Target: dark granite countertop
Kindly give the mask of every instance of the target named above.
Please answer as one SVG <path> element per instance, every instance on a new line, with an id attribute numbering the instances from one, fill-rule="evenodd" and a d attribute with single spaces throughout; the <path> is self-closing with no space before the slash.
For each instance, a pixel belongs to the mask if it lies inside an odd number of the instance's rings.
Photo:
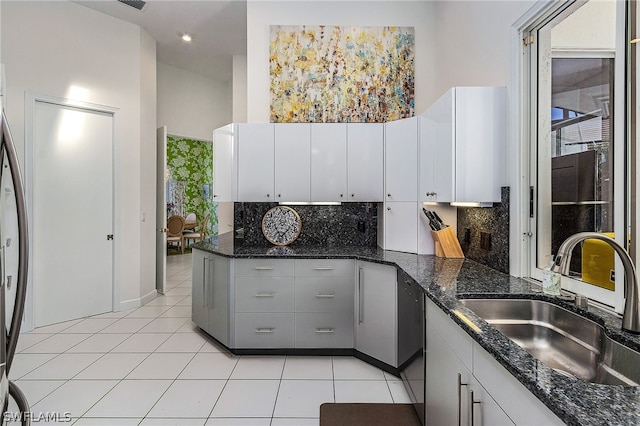
<path id="1" fill-rule="evenodd" d="M 245 246 L 234 242 L 230 233 L 210 242 L 198 242 L 193 247 L 224 256 L 236 258 L 350 258 L 398 266 L 422 287 L 426 295 L 530 391 L 563 421 L 570 425 L 628 425 L 640 423 L 640 387 L 630 387 L 589 383 L 559 373 L 537 360 L 459 302 L 459 298 L 534 298 L 548 301 L 585 316 L 604 326 L 608 336 L 640 352 L 640 337 L 621 331 L 621 318 L 606 311 L 590 305 L 587 310 L 577 308 L 572 304 L 558 298 L 546 296 L 536 291 L 536 286 L 525 280 L 510 276 L 469 260 L 455 259 L 444 259 L 429 255 L 420 255 L 384 250 L 378 247 L 340 246 L 299 246 L 293 245 L 285 247 Z M 475 331 L 454 314 L 453 310 L 460 311 L 482 331 Z"/>

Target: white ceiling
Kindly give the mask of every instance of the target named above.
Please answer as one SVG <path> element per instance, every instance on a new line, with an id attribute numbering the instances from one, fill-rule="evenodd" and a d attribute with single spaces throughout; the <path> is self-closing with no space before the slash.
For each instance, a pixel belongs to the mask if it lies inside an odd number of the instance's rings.
<path id="1" fill-rule="evenodd" d="M 142 12 L 115 0 L 78 0 L 77 3 L 106 14 L 138 25 L 147 31 L 157 42 L 157 61 L 202 74 L 218 80 L 230 81 L 232 76 L 232 55 L 246 55 L 246 0 L 148 0 Z M 193 43 L 184 43 L 178 35 L 184 31 L 194 35 Z"/>

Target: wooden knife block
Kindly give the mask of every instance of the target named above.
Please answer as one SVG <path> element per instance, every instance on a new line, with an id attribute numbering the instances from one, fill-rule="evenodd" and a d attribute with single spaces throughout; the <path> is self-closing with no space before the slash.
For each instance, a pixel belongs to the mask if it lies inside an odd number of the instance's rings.
<path id="1" fill-rule="evenodd" d="M 435 254 L 437 257 L 452 258 L 465 258 L 455 232 L 452 227 L 448 227 L 439 231 L 431 231 L 432 238 L 434 242 L 435 250 Z"/>

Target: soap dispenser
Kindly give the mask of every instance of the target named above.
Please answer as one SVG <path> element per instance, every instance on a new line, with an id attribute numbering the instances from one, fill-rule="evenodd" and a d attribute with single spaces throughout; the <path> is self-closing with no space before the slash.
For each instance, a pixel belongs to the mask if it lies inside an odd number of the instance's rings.
<path id="1" fill-rule="evenodd" d="M 544 293 L 548 295 L 559 296 L 560 294 L 561 282 L 560 284 L 561 276 L 559 273 L 552 271 L 552 268 L 554 264 L 553 256 L 549 256 L 551 259 L 547 265 L 543 270 L 543 274 L 542 287 Z"/>

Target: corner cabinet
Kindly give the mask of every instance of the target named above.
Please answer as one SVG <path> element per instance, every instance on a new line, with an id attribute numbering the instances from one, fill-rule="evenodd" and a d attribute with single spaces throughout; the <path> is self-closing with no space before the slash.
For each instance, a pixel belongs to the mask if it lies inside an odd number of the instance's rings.
<path id="1" fill-rule="evenodd" d="M 231 259 L 194 249 L 192 253 L 192 320 L 202 329 L 222 343 L 228 345 L 230 341 L 230 278 L 232 274 Z"/>
<path id="2" fill-rule="evenodd" d="M 420 125 L 420 169 L 419 200 L 441 202 L 477 202 L 484 203 L 501 202 L 501 186 L 506 185 L 506 130 L 507 114 L 506 105 L 507 99 L 505 87 L 455 87 L 450 89 L 436 101 L 419 117 Z"/>
<path id="3" fill-rule="evenodd" d="M 397 347 L 397 269 L 391 266 L 368 262 L 357 261 L 356 313 L 356 340 L 355 348 L 360 352 L 394 367 L 398 367 Z"/>
<path id="4" fill-rule="evenodd" d="M 426 381 L 426 425 L 454 425 L 459 424 L 475 426 L 486 425 L 563 425 L 562 421 L 556 416 L 511 375 L 437 306 L 427 298 L 425 306 L 426 310 Z"/>
<path id="5" fill-rule="evenodd" d="M 413 117 L 385 123 L 385 201 L 417 201 L 418 175 L 418 117 Z"/>

